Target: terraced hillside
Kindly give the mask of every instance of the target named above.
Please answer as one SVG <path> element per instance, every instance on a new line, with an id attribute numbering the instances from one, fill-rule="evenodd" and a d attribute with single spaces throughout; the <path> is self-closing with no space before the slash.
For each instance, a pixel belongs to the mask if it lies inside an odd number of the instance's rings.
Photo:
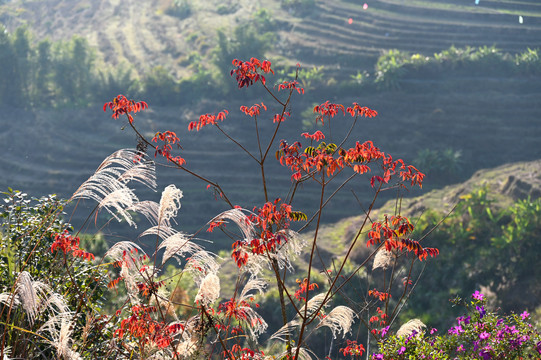
<path id="1" fill-rule="evenodd" d="M 369 7 L 364 11 L 360 1 L 320 1 L 316 12 L 293 27 L 288 48 L 295 53 L 302 54 L 306 60 L 324 61 L 355 65 L 370 63 L 385 49 L 395 49 L 428 55 L 448 48 L 453 45 L 457 47 L 495 45 L 506 52 L 515 53 L 527 48 L 535 48 L 541 46 L 541 3 L 533 0 L 527 1 L 481 1 L 477 7 L 473 1 L 428 1 L 379 0 L 366 2 Z M 518 22 L 522 15 L 522 23 Z"/>
<path id="2" fill-rule="evenodd" d="M 273 30 L 278 36 L 271 58 L 282 54 L 293 64 L 334 66 L 354 70 L 373 66 L 374 60 L 384 49 L 397 49 L 429 55 L 450 47 L 495 45 L 506 52 L 514 53 L 541 46 L 541 3 L 534 0 L 483 0 L 476 6 L 473 1 L 437 0 L 366 0 L 367 9 L 363 8 L 363 0 L 316 0 L 316 6 L 299 15 L 281 8 L 279 1 L 253 1 L 243 0 L 215 1 L 189 1 L 191 8 L 190 16 L 183 19 L 168 15 L 167 10 L 171 5 L 171 0 L 134 1 L 104 0 L 48 0 L 42 1 L 12 0 L 0 6 L 0 21 L 11 30 L 26 23 L 39 39 L 48 37 L 54 40 L 68 39 L 73 35 L 85 36 L 95 46 L 106 64 L 131 64 L 140 72 L 148 71 L 155 66 L 162 65 L 178 76 L 187 74 L 186 60 L 191 52 L 197 52 L 208 62 L 211 58 L 210 52 L 216 44 L 216 32 L 218 28 L 230 29 L 240 23 L 256 21 L 257 11 L 266 8 L 278 22 Z"/>

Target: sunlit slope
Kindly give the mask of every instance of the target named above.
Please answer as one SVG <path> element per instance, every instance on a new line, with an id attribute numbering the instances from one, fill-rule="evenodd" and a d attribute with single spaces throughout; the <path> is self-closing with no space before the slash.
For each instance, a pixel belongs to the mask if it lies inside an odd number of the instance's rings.
<path id="1" fill-rule="evenodd" d="M 53 40 L 68 39 L 74 35 L 85 36 L 99 51 L 100 56 L 108 65 L 131 64 L 140 72 L 148 71 L 155 66 L 161 65 L 180 76 L 188 72 L 186 60 L 191 52 L 202 54 L 204 62 L 212 60 L 211 52 L 216 44 L 216 29 L 231 29 L 240 23 L 253 21 L 257 11 L 265 7 L 277 21 L 272 31 L 278 35 L 272 54 L 284 56 L 294 63 L 298 61 L 309 65 L 373 66 L 373 60 L 384 50 L 393 48 L 430 55 L 453 45 L 457 47 L 494 45 L 504 51 L 514 53 L 541 46 L 541 3 L 533 0 L 481 0 L 477 6 L 471 1 L 439 0 L 422 0 L 410 1 L 398 0 L 356 1 L 316 0 L 316 5 L 300 15 L 281 8 L 279 1 L 251 1 L 243 0 L 229 1 L 226 7 L 219 1 L 191 1 L 191 13 L 183 19 L 169 15 L 167 11 L 172 2 L 167 0 L 137 1 L 101 0 L 49 0 L 45 1 L 12 1 L 0 6 L 0 21 L 11 29 L 26 23 L 39 39 L 48 37 Z"/>
<path id="2" fill-rule="evenodd" d="M 514 53 L 541 46 L 541 3 L 534 1 L 480 1 L 480 6 L 475 6 L 473 1 L 423 1 L 380 0 L 366 2 L 368 6 L 366 10 L 362 6 L 363 1 L 323 1 L 319 3 L 317 12 L 295 25 L 290 40 L 290 49 L 318 61 L 319 57 L 328 59 L 335 58 L 337 63 L 345 61 L 336 55 L 345 56 L 349 64 L 363 64 L 363 59 L 376 57 L 385 49 L 395 49 L 428 55 L 438 52 L 451 46 L 460 47 L 496 46 L 506 52 Z M 522 24 L 519 17 L 522 16 Z"/>

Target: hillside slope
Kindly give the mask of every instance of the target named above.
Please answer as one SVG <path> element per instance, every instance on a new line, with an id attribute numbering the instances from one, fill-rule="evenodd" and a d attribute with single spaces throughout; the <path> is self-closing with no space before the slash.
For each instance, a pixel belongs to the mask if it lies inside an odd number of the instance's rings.
<path id="1" fill-rule="evenodd" d="M 488 169 L 479 170 L 469 179 L 465 182 L 447 186 L 441 189 L 434 190 L 420 196 L 402 199 L 402 214 L 412 219 L 420 218 L 426 210 L 436 210 L 445 213 L 450 211 L 460 201 L 461 197 L 468 194 L 477 189 L 486 186 L 490 195 L 490 199 L 495 201 L 495 206 L 506 208 L 518 200 L 529 199 L 533 200 L 541 198 L 541 160 L 527 162 L 519 162 Z M 318 244 L 329 252 L 339 244 L 348 244 L 366 217 L 362 214 L 347 218 L 324 227 L 319 236 Z M 376 219 L 384 214 L 394 214 L 396 200 L 390 200 L 379 208 L 373 211 L 371 217 Z"/>
<path id="2" fill-rule="evenodd" d="M 254 22 L 260 9 L 268 9 L 278 24 L 271 30 L 277 35 L 272 57 L 284 56 L 293 64 L 300 62 L 304 65 L 328 65 L 332 67 L 353 70 L 372 65 L 382 50 L 394 48 L 429 55 L 452 46 L 495 46 L 507 52 L 514 53 L 541 46 L 541 4 L 536 1 L 484 0 L 476 7 L 472 1 L 387 0 L 367 1 L 365 10 L 361 1 L 316 0 L 315 6 L 299 14 L 280 7 L 280 1 L 217 0 L 201 1 L 188 1 L 191 10 L 188 17 L 182 19 L 169 15 L 167 10 L 172 4 L 172 0 L 128 1 L 112 0 L 48 0 L 42 1 L 14 0 L 0 6 L 0 21 L 12 31 L 20 25 L 27 24 L 38 40 L 48 37 L 54 40 L 66 40 L 75 35 L 83 36 L 95 47 L 106 65 L 130 64 L 140 72 L 146 72 L 155 66 L 163 66 L 178 76 L 186 75 L 186 60 L 191 52 L 199 53 L 207 62 L 211 57 L 210 51 L 216 44 L 216 29 L 230 29 L 241 23 Z"/>

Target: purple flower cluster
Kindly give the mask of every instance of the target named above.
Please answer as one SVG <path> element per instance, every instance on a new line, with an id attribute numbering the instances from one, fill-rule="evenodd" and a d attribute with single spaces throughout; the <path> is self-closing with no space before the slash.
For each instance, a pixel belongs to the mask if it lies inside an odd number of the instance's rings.
<path id="1" fill-rule="evenodd" d="M 497 359 L 504 358 L 541 358 L 541 334 L 528 322 L 530 315 L 526 310 L 519 315 L 515 314 L 502 317 L 486 308 L 486 300 L 484 295 L 477 290 L 472 296 L 471 305 L 465 304 L 470 314 L 457 317 L 457 323 L 442 335 L 436 335 L 437 329 L 432 329 L 429 336 L 409 336 L 405 338 L 390 336 L 379 343 L 379 353 L 372 354 L 371 360 L 405 359 L 416 358 L 422 359 L 455 358 Z"/>

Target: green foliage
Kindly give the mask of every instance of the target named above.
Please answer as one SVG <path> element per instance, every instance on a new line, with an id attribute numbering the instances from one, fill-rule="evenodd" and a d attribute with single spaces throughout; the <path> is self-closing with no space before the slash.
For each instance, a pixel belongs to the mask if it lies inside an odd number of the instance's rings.
<path id="1" fill-rule="evenodd" d="M 533 50 L 528 48 L 526 52 L 519 54 L 515 55 L 515 63 L 518 68 L 519 73 L 526 74 L 534 74 L 538 75 L 541 74 L 541 60 L 539 56 L 539 50 L 537 49 Z"/>
<path id="2" fill-rule="evenodd" d="M 252 16 L 253 22 L 255 27 L 261 32 L 268 32 L 274 30 L 276 26 L 276 22 L 272 15 L 271 11 L 265 8 L 259 8 Z"/>
<path id="3" fill-rule="evenodd" d="M 415 166 L 424 170 L 424 172 L 432 178 L 436 180 L 442 179 L 449 182 L 449 180 L 458 178 L 461 172 L 461 165 L 462 161 L 461 156 L 462 155 L 460 150 L 455 150 L 451 148 L 449 148 L 442 150 L 436 150 L 426 149 L 419 151 L 414 161 Z"/>
<path id="4" fill-rule="evenodd" d="M 518 308 L 532 308 L 537 305 L 535 301 L 541 294 L 535 279 L 541 278 L 541 271 L 533 265 L 541 255 L 541 250 L 536 243 L 541 234 L 541 200 L 521 200 L 506 208 L 501 208 L 490 198 L 488 188 L 482 187 L 464 196 L 450 217 L 430 234 L 431 242 L 437 245 L 440 250 L 440 256 L 437 261 L 430 265 L 430 275 L 424 277 L 422 282 L 418 284 L 414 301 L 409 303 L 408 316 L 430 313 L 429 322 L 436 327 L 447 326 L 450 320 L 457 316 L 455 309 L 443 309 L 438 305 L 462 291 L 473 291 L 480 286 L 495 294 L 491 300 L 501 305 L 505 312 Z M 419 220 L 416 230 L 425 233 L 434 228 L 444 214 L 427 212 Z"/>
<path id="5" fill-rule="evenodd" d="M 409 61 L 410 57 L 407 53 L 396 50 L 389 50 L 379 57 L 376 64 L 376 75 L 375 82 L 378 86 L 380 88 L 388 90 L 395 90 L 400 88 L 400 79 L 406 75 L 407 71 L 403 65 Z"/>
<path id="6" fill-rule="evenodd" d="M 100 71 L 99 76 L 99 88 L 98 92 L 108 98 L 113 98 L 117 94 L 122 92 L 131 93 L 141 93 L 142 89 L 141 88 L 142 84 L 134 78 L 132 68 L 124 64 L 122 64 L 116 68 L 105 71 Z"/>
<path id="7" fill-rule="evenodd" d="M 57 97 L 63 100 L 63 105 L 72 106 L 86 106 L 91 100 L 91 93 L 87 90 L 93 88 L 96 78 L 93 72 L 94 68 L 95 53 L 88 44 L 87 40 L 81 37 L 74 36 L 68 43 L 55 43 L 54 79 L 57 90 Z"/>
<path id="8" fill-rule="evenodd" d="M 172 4 L 166 10 L 167 14 L 183 19 L 189 17 L 192 13 L 193 9 L 192 8 L 192 1 L 190 0 L 174 0 Z"/>
<path id="9" fill-rule="evenodd" d="M 39 198 L 28 198 L 28 195 L 16 190 L 9 189 L 4 194 L 3 205 L 0 211 L 1 228 L 0 239 L 0 291 L 4 294 L 13 292 L 17 288 L 22 272 L 26 273 L 33 279 L 44 283 L 36 293 L 43 292 L 45 296 L 57 296 L 45 290 L 44 285 L 56 294 L 62 294 L 62 301 L 71 308 L 82 314 L 86 314 L 90 318 L 72 317 L 79 325 L 73 336 L 81 336 L 83 327 L 87 325 L 86 332 L 89 340 L 99 335 L 93 326 L 98 320 L 94 317 L 101 308 L 104 284 L 99 278 L 104 276 L 101 270 L 95 269 L 89 261 L 78 259 L 67 259 L 61 251 L 52 251 L 52 245 L 57 234 L 71 228 L 62 218 L 65 201 L 58 200 L 55 195 Z M 29 347 L 28 342 L 35 342 L 33 334 L 51 319 L 46 311 L 39 312 L 34 319 L 29 318 L 27 312 L 29 304 L 24 310 L 9 303 L 4 303 L 0 316 L 0 331 L 10 338 L 11 356 L 29 358 L 37 358 L 39 353 L 46 354 L 50 358 L 55 357 L 49 346 L 45 344 Z M 4 326 L 7 321 L 19 328 L 25 328 L 27 332 L 14 331 L 14 328 Z M 87 351 L 92 352 L 100 346 L 100 342 L 88 344 Z M 27 304 L 38 300 L 25 298 Z M 42 307 L 49 306 L 42 303 Z M 53 302 L 58 300 L 48 300 Z"/>
<path id="10" fill-rule="evenodd" d="M 315 10 L 316 0 L 280 0 L 281 7 L 287 10 L 292 12 L 297 15 L 305 15 Z"/>
<path id="11" fill-rule="evenodd" d="M 169 104 L 171 98 L 178 99 L 179 93 L 179 88 L 178 84 L 168 70 L 161 66 L 158 66 L 153 68 L 149 74 L 145 76 L 142 82 L 145 95 L 151 102 L 157 105 L 164 105 Z"/>

